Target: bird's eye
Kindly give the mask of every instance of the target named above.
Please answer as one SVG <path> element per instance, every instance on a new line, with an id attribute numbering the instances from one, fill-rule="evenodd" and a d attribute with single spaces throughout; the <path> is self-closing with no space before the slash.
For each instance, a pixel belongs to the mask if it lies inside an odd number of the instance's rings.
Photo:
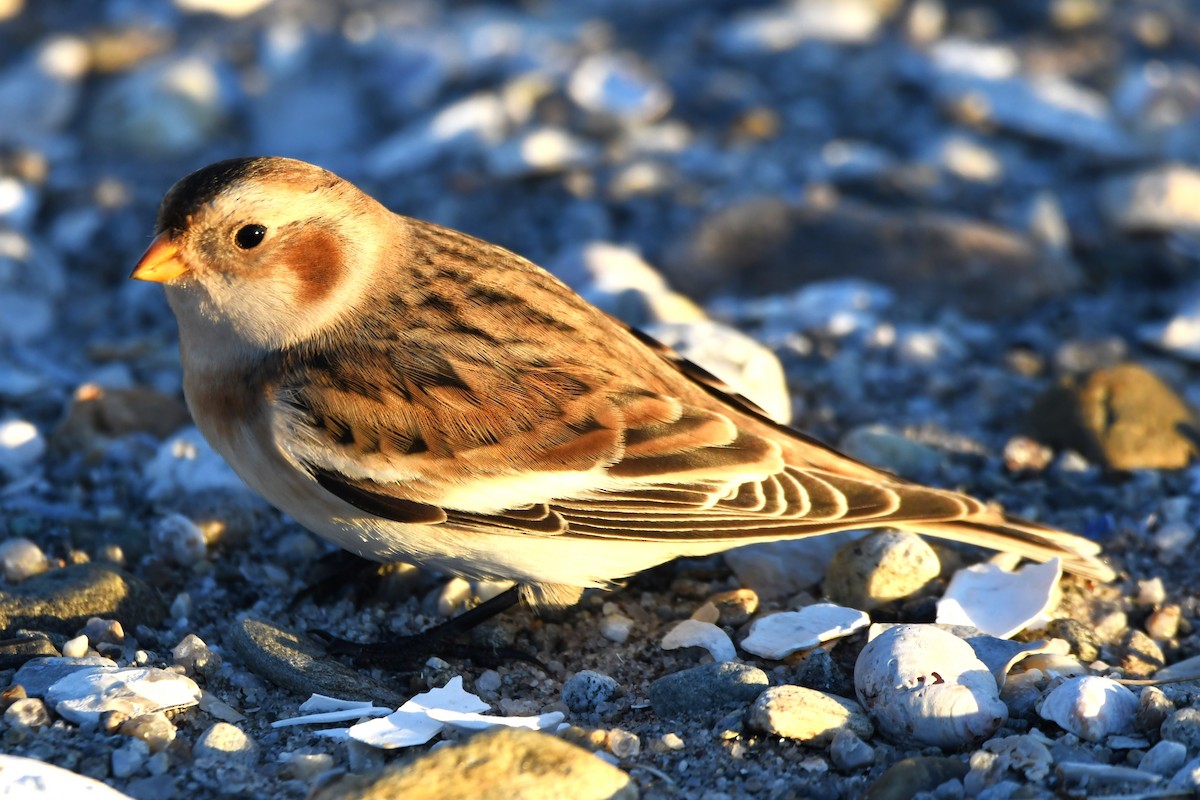
<path id="1" fill-rule="evenodd" d="M 256 224 L 250 224 L 242 227 L 237 231 L 234 238 L 236 243 L 239 248 L 246 250 L 252 249 L 258 246 L 263 240 L 266 234 L 267 230 L 264 226 Z"/>

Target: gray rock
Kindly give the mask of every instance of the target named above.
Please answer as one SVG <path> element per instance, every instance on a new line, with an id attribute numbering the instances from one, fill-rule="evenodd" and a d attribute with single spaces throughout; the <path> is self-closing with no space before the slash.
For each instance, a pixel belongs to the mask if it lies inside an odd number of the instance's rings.
<path id="1" fill-rule="evenodd" d="M 967 765 L 956 759 L 944 757 L 920 757 L 907 758 L 893 764 L 868 787 L 865 796 L 869 800 L 908 800 L 921 792 L 931 792 L 939 786 L 951 780 L 962 780 L 968 773 Z"/>
<path id="2" fill-rule="evenodd" d="M 150 62 L 107 86 L 95 104 L 88 128 L 91 141 L 102 150 L 128 152 L 161 157 L 178 157 L 198 150 L 226 125 L 228 99 L 223 79 L 213 61 L 199 56 L 190 56 L 162 62 Z"/>
<path id="3" fill-rule="evenodd" d="M 131 777 L 143 768 L 150 754 L 148 746 L 145 742 L 139 739 L 133 739 L 112 751 L 111 766 L 113 777 L 123 779 Z"/>
<path id="4" fill-rule="evenodd" d="M 637 800 L 638 792 L 629 775 L 586 750 L 547 734 L 517 729 L 504 729 L 477 734 L 461 744 L 441 748 L 407 763 L 390 767 L 380 774 L 361 776 L 351 775 L 336 779 L 316 789 L 310 796 L 311 800 L 366 800 L 370 798 L 401 797 L 411 800 L 439 800 L 470 797 L 476 800 L 560 800 L 565 797 L 581 800 Z"/>
<path id="5" fill-rule="evenodd" d="M 283 629 L 258 620 L 247 618 L 234 625 L 231 633 L 233 646 L 253 671 L 273 683 L 304 695 L 318 693 L 350 699 L 371 699 L 392 707 L 398 707 L 406 700 L 403 696 L 368 677 L 366 673 L 352 669 L 330 658 L 315 642 Z"/>
<path id="6" fill-rule="evenodd" d="M 177 735 L 177 730 L 173 722 L 162 711 L 138 715 L 125 721 L 118 727 L 117 732 L 122 735 L 131 737 L 145 743 L 149 753 L 158 753 L 162 752 L 173 743 Z"/>
<path id="7" fill-rule="evenodd" d="M 820 582 L 832 557 L 839 547 L 861 534 L 855 533 L 836 533 L 812 538 L 751 545 L 723 552 L 723 558 L 735 574 L 741 586 L 753 589 L 764 601 L 782 599 L 814 586 Z"/>
<path id="8" fill-rule="evenodd" d="M 1180 742 L 1164 739 L 1157 743 L 1146 752 L 1138 765 L 1137 769 L 1167 777 L 1173 775 L 1182 768 L 1187 758 L 1188 748 Z"/>
<path id="9" fill-rule="evenodd" d="M 760 294 L 786 292 L 811 281 L 853 277 L 889 286 L 904 298 L 905 304 L 934 312 L 950 306 L 981 318 L 996 319 L 1028 311 L 1033 305 L 1074 291 L 1083 281 L 1079 267 L 1062 255 L 1041 247 L 1027 234 L 958 215 L 940 212 L 888 209 L 844 201 L 794 207 L 777 198 L 757 198 L 712 214 L 675 244 L 662 264 L 664 273 L 680 290 L 703 296 L 721 290 Z"/>
<path id="10" fill-rule="evenodd" d="M 737 706 L 748 704 L 760 695 L 768 685 L 767 674 L 758 668 L 732 662 L 722 662 L 702 665 L 665 676 L 654 681 L 650 686 L 648 694 L 651 705 L 658 716 L 668 720 L 686 717 L 710 717 Z"/>
<path id="11" fill-rule="evenodd" d="M 1137 729 L 1144 732 L 1157 731 L 1165 721 L 1175 710 L 1175 705 L 1159 687 L 1151 686 L 1143 688 L 1139 696 L 1138 709 L 1136 713 L 1135 722 Z"/>
<path id="12" fill-rule="evenodd" d="M 594 712 L 599 705 L 612 699 L 619 687 L 618 682 L 609 676 L 589 670 L 583 670 L 573 675 L 563 683 L 562 700 L 572 712 L 581 713 Z"/>
<path id="13" fill-rule="evenodd" d="M 829 744 L 840 731 L 849 731 L 862 738 L 871 738 L 874 728 L 863 709 L 854 701 L 799 686 L 783 685 L 768 688 L 760 694 L 747 713 L 747 723 L 753 728 L 762 732 L 800 741 L 810 745 L 820 747 Z"/>
<path id="14" fill-rule="evenodd" d="M 1188 707 L 1176 711 L 1169 715 L 1160 728 L 1160 732 L 1164 740 L 1174 741 L 1184 745 L 1189 752 L 1197 752 L 1200 748 L 1200 708 Z"/>
<path id="15" fill-rule="evenodd" d="M 167 611 L 157 590 L 137 577 L 112 567 L 94 563 L 85 563 L 53 570 L 31 578 L 11 589 L 0 591 L 0 629 L 25 628 L 74 635 L 92 616 L 119 620 L 126 629 L 133 629 L 138 625 L 159 626 Z"/>
<path id="16" fill-rule="evenodd" d="M 1166 788 L 1171 791 L 1194 792 L 1200 788 L 1200 756 L 1188 762 L 1173 775 Z"/>
<path id="17" fill-rule="evenodd" d="M 943 456 L 937 449 L 894 432 L 881 425 L 872 424 L 854 428 L 845 434 L 839 442 L 839 447 L 844 453 L 874 466 L 880 467 L 910 479 L 923 480 L 935 476 L 943 461 Z"/>
<path id="18" fill-rule="evenodd" d="M 856 733 L 849 729 L 845 729 L 837 732 L 834 736 L 830 745 L 830 758 L 836 768 L 846 772 L 852 772 L 868 766 L 873 763 L 875 755 L 874 749 L 860 738 Z"/>

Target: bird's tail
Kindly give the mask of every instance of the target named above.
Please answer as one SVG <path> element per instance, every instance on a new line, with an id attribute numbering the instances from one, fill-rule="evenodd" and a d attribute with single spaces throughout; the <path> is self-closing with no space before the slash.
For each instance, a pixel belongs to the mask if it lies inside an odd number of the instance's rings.
<path id="1" fill-rule="evenodd" d="M 1005 514 L 990 513 L 957 521 L 932 522 L 909 526 L 898 524 L 903 529 L 930 536 L 1012 553 L 1037 561 L 1044 562 L 1056 557 L 1061 558 L 1066 571 L 1102 582 L 1109 582 L 1117 576 L 1114 570 L 1098 558 L 1101 551 L 1100 545 L 1083 537 Z"/>

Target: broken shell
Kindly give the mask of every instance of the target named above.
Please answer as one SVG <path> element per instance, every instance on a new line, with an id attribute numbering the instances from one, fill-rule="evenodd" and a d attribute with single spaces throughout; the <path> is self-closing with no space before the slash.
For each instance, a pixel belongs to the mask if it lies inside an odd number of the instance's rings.
<path id="1" fill-rule="evenodd" d="M 104 713 L 117 711 L 131 718 L 151 713 L 173 711 L 198 704 L 201 693 L 197 684 L 191 679 L 178 673 L 155 668 L 120 668 L 92 667 L 76 671 L 60 679 L 46 690 L 45 700 L 63 717 L 84 727 L 97 727 Z"/>
<path id="2" fill-rule="evenodd" d="M 856 664 L 854 679 L 857 696 L 880 731 L 900 742 L 957 749 L 990 736 L 1008 717 L 1007 707 L 1000 701 L 996 678 L 964 640 L 931 625 L 898 625 L 884 630 L 872 639 L 861 653 Z"/>
<path id="3" fill-rule="evenodd" d="M 742 649 L 755 655 L 770 659 L 782 659 L 798 651 L 813 648 L 827 641 L 849 635 L 869 624 L 869 617 L 865 612 L 828 603 L 816 603 L 794 612 L 779 612 L 759 618 L 751 625 L 749 634 L 741 643 Z"/>
<path id="4" fill-rule="evenodd" d="M 722 629 L 713 624 L 692 619 L 688 619 L 680 622 L 667 633 L 662 640 L 661 645 L 664 649 L 669 650 L 687 647 L 700 647 L 706 649 L 717 662 L 730 661 L 736 659 L 736 651 L 732 641 Z"/>
<path id="5" fill-rule="evenodd" d="M 955 573 L 944 595 L 937 603 L 937 622 L 943 624 L 972 625 L 984 633 L 1006 639 L 1024 629 L 1044 622 L 1046 614 L 1057 604 L 1062 570 L 1058 558 L 1042 564 L 1030 564 L 1014 572 L 1005 570 L 993 564 L 981 564 L 962 569 Z"/>
<path id="6" fill-rule="evenodd" d="M 1045 697 L 1039 710 L 1040 717 L 1054 722 L 1064 729 L 1088 741 L 1097 742 L 1112 734 L 1132 733 L 1138 708 L 1138 697 L 1127 688 L 1110 679 L 1096 676 L 1086 676 L 1065 680 Z"/>

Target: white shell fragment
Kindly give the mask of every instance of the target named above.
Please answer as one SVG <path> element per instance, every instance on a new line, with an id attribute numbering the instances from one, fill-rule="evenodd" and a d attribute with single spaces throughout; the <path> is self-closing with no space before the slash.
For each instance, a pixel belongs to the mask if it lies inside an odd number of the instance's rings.
<path id="1" fill-rule="evenodd" d="M 436 720 L 452 727 L 470 731 L 477 731 L 497 727 L 523 728 L 533 730 L 547 730 L 556 728 L 566 718 L 562 712 L 549 712 L 544 714 L 528 716 L 498 716 L 436 708 L 429 708 L 426 712 L 429 718 Z"/>
<path id="2" fill-rule="evenodd" d="M 1036 655 L 1051 654 L 1057 646 L 1050 641 L 1018 642 L 987 635 L 967 637 L 965 640 L 975 653 L 977 658 L 987 666 L 995 678 L 999 688 L 1003 689 L 1009 672 L 1016 664 Z"/>
<path id="3" fill-rule="evenodd" d="M 129 800 L 129 796 L 98 781 L 63 768 L 34 759 L 4 754 L 0 754 L 0 798 L 8 799 L 49 798 L 71 798 L 75 800 Z"/>
<path id="4" fill-rule="evenodd" d="M 824 642 L 849 635 L 869 625 L 869 617 L 865 612 L 828 603 L 817 603 L 794 612 L 782 612 L 761 617 L 752 624 L 749 635 L 742 641 L 741 646 L 745 651 L 769 659 L 782 659 L 798 651 L 813 648 Z"/>
<path id="5" fill-rule="evenodd" d="M 359 720 L 369 717 L 387 716 L 393 712 L 389 708 L 376 706 L 370 701 L 361 701 L 347 700 L 314 693 L 311 697 L 299 706 L 300 712 L 307 712 L 300 716 L 282 719 L 271 723 L 272 727 L 281 727 L 312 724 L 319 724 Z"/>
<path id="6" fill-rule="evenodd" d="M 425 744 L 444 728 L 445 723 L 431 717 L 427 712 L 431 709 L 469 713 L 489 710 L 489 705 L 476 696 L 464 690 L 461 676 L 455 676 L 445 686 L 415 696 L 402 705 L 397 711 L 384 718 L 371 720 L 352 726 L 349 730 L 349 738 L 383 750 Z"/>
<path id="7" fill-rule="evenodd" d="M 1043 564 L 1030 564 L 1012 573 L 991 564 L 980 564 L 955 572 L 944 596 L 937 604 L 937 623 L 942 624 L 970 625 L 985 633 L 1005 639 L 1041 620 L 1057 602 L 1058 585 L 1062 572 L 1060 559 L 1055 558 Z"/>
<path id="8" fill-rule="evenodd" d="M 1041 717 L 1054 722 L 1064 729 L 1088 741 L 1097 742 L 1112 734 L 1126 734 L 1132 732 L 1138 707 L 1138 698 L 1132 691 L 1110 679 L 1096 676 L 1086 676 L 1067 680 L 1055 688 L 1045 697 L 1039 710 Z"/>
<path id="9" fill-rule="evenodd" d="M 76 671 L 62 678 L 47 689 L 45 699 L 63 718 L 85 727 L 96 727 L 103 713 L 116 710 L 133 717 L 156 712 L 182 709 L 199 703 L 201 691 L 193 680 L 179 673 L 155 668 L 113 668 L 97 667 Z"/>
<path id="10" fill-rule="evenodd" d="M 899 742 L 958 749 L 989 736 L 1007 719 L 1008 709 L 1000 699 L 995 677 L 966 642 L 950 633 L 930 625 L 896 625 L 875 636 L 862 651 L 856 664 L 854 679 L 857 696 L 879 730 Z"/>
<path id="11" fill-rule="evenodd" d="M 733 661 L 736 657 L 736 650 L 732 641 L 724 630 L 711 623 L 688 618 L 677 624 L 663 637 L 661 645 L 666 651 L 686 647 L 701 647 L 708 651 L 716 662 Z"/>

